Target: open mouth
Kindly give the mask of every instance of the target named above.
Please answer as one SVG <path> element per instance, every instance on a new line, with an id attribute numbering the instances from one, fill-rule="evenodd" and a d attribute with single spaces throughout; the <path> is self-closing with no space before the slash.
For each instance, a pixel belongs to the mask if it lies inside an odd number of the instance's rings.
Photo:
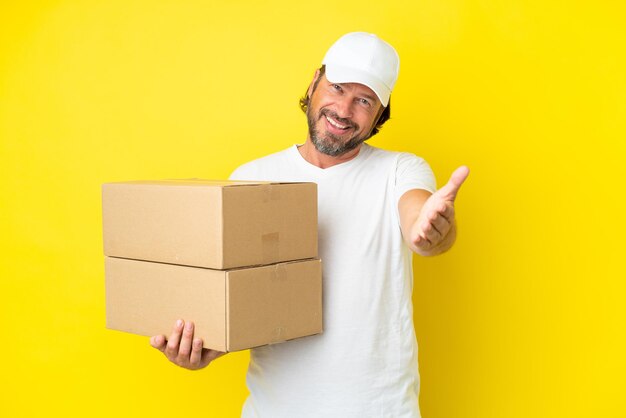
<path id="1" fill-rule="evenodd" d="M 336 131 L 340 132 L 344 132 L 348 130 L 353 127 L 351 125 L 343 124 L 339 122 L 335 119 L 327 115 L 324 115 L 328 125 Z"/>

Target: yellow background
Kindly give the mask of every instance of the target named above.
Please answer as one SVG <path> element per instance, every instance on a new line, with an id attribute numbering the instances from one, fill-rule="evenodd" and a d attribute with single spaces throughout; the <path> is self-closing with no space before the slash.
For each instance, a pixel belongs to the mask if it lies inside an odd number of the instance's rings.
<path id="1" fill-rule="evenodd" d="M 4 1 L 0 7 L 0 225 L 2 250 L 0 293 L 2 382 L 0 409 L 1 416 L 186 416 L 237 417 L 246 394 L 244 376 L 249 354 L 233 353 L 200 372 L 188 372 L 168 363 L 144 338 L 105 329 L 103 262 L 101 243 L 100 184 L 107 181 L 166 178 L 226 178 L 238 164 L 305 140 L 306 124 L 297 104 L 328 46 L 346 31 L 363 30 L 377 33 L 398 48 L 402 71 L 393 98 L 392 119 L 370 143 L 384 148 L 414 152 L 430 161 L 441 186 L 455 167 L 467 163 L 473 170 L 457 201 L 460 233 L 455 249 L 441 257 L 415 260 L 415 319 L 420 347 L 421 405 L 424 418 L 626 417 L 625 364 L 624 165 L 626 133 L 626 11 L 622 1 L 571 2 L 458 0 L 309 2 L 277 1 L 144 1 Z"/>

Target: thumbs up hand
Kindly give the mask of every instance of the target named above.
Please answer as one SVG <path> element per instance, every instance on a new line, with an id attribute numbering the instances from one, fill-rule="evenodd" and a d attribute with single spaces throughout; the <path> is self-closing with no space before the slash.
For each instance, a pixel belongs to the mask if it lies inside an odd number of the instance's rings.
<path id="1" fill-rule="evenodd" d="M 447 184 L 431 195 L 424 203 L 417 218 L 410 231 L 410 241 L 417 250 L 418 254 L 429 255 L 437 254 L 446 250 L 453 244 L 456 235 L 454 203 L 458 192 L 461 186 L 469 174 L 469 169 L 465 166 L 461 166 L 454 171 Z"/>

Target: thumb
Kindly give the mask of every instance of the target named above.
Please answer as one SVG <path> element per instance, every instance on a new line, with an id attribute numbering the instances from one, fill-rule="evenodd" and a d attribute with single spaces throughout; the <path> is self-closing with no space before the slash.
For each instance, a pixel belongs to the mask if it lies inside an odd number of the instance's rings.
<path id="1" fill-rule="evenodd" d="M 466 166 L 461 166 L 454 171 L 451 176 L 447 184 L 437 191 L 444 197 L 445 200 L 454 201 L 456 197 L 458 190 L 469 175 L 469 168 Z"/>

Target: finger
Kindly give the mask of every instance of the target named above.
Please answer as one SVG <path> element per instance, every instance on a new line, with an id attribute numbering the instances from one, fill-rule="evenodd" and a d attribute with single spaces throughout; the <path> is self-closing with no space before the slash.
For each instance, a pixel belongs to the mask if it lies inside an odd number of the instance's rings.
<path id="1" fill-rule="evenodd" d="M 446 218 L 450 215 L 453 205 L 449 202 L 444 201 L 439 199 L 434 199 L 430 202 L 427 202 L 422 209 L 419 217 L 417 221 L 421 224 L 424 220 L 430 221 L 440 216 L 442 216 Z"/>
<path id="2" fill-rule="evenodd" d="M 190 364 L 193 366 L 199 366 L 202 359 L 203 345 L 203 341 L 200 339 L 196 338 L 195 340 L 194 338 L 190 357 Z"/>
<path id="3" fill-rule="evenodd" d="M 215 350 L 207 349 L 203 349 L 204 356 L 203 363 L 207 363 L 205 364 L 207 365 L 214 360 L 226 354 L 226 352 L 223 352 Z"/>
<path id="4" fill-rule="evenodd" d="M 421 227 L 422 230 L 425 238 L 429 241 L 430 241 L 431 245 L 435 245 L 440 241 L 442 236 L 441 235 L 430 222 L 424 222 Z"/>
<path id="5" fill-rule="evenodd" d="M 425 204 L 420 215 L 420 219 L 422 220 L 426 219 L 431 220 L 435 219 L 437 216 L 441 216 L 449 220 L 452 220 L 454 216 L 454 206 L 452 202 L 443 200 L 441 196 L 437 196 L 433 195 L 431 202 L 427 202 L 428 205 Z"/>
<path id="6" fill-rule="evenodd" d="M 431 246 L 431 242 L 427 239 L 421 235 L 418 235 L 413 241 L 414 245 L 421 249 L 422 250 L 426 250 L 430 249 Z"/>
<path id="7" fill-rule="evenodd" d="M 454 217 L 454 205 L 449 202 L 443 201 L 438 203 L 434 211 L 428 214 L 428 218 L 434 216 L 433 212 L 441 216 L 442 216 L 449 221 L 453 219 Z"/>
<path id="8" fill-rule="evenodd" d="M 184 320 L 178 319 L 173 328 L 172 333 L 168 341 L 165 349 L 165 353 L 171 361 L 177 357 L 179 349 L 179 344 L 184 324 Z"/>
<path id="9" fill-rule="evenodd" d="M 451 225 L 449 221 L 444 216 L 440 215 L 437 215 L 430 219 L 431 226 L 432 224 L 434 228 L 435 228 L 442 237 L 446 236 L 449 230 Z"/>
<path id="10" fill-rule="evenodd" d="M 177 357 L 179 361 L 184 362 L 188 362 L 192 348 L 192 343 L 194 331 L 194 326 L 193 322 L 189 321 L 185 324 L 184 328 L 179 346 L 178 355 Z"/>
<path id="11" fill-rule="evenodd" d="M 162 352 L 165 350 L 166 345 L 167 341 L 163 335 L 158 335 L 150 338 L 150 342 L 151 346 L 157 349 Z"/>
<path id="12" fill-rule="evenodd" d="M 469 175 L 469 168 L 466 166 L 460 166 L 453 172 L 449 181 L 449 183 L 452 183 L 458 190 L 463 183 L 467 178 Z"/>
<path id="13" fill-rule="evenodd" d="M 437 191 L 445 198 L 443 199 L 450 201 L 454 201 L 459 189 L 463 183 L 467 178 L 469 174 L 469 168 L 466 166 L 461 166 L 454 171 L 451 176 L 447 184 Z"/>

